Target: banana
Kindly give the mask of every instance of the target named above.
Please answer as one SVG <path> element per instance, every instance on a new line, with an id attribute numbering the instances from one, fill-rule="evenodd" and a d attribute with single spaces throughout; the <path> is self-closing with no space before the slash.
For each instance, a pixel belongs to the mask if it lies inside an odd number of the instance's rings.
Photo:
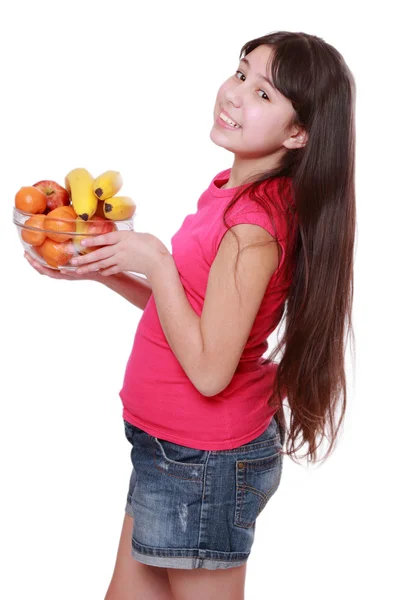
<path id="1" fill-rule="evenodd" d="M 93 191 L 98 198 L 102 200 L 105 200 L 113 196 L 122 188 L 123 182 L 120 172 L 112 170 L 108 170 L 100 175 L 96 178 L 93 184 Z"/>
<path id="2" fill-rule="evenodd" d="M 73 244 L 75 251 L 79 254 L 85 254 L 93 248 L 85 248 L 81 246 L 81 242 L 85 237 L 85 235 L 76 235 L 79 234 L 87 234 L 88 225 L 85 221 L 78 217 L 76 220 L 76 229 L 75 234 L 72 239 Z"/>
<path id="3" fill-rule="evenodd" d="M 126 196 L 114 196 L 104 201 L 104 205 L 103 209 L 105 217 L 112 220 L 119 220 L 128 219 L 134 215 L 136 208 L 136 204 L 130 197 Z"/>
<path id="4" fill-rule="evenodd" d="M 86 221 L 92 217 L 96 211 L 98 199 L 97 198 L 93 191 L 93 185 L 94 179 L 90 173 L 84 168 L 77 168 L 70 171 L 65 178 L 65 186 L 71 198 L 72 205 L 77 215 L 82 219 Z"/>

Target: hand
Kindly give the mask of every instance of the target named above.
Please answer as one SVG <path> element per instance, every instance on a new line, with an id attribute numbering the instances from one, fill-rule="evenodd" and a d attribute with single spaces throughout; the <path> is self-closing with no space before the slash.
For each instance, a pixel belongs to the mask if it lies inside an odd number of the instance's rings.
<path id="1" fill-rule="evenodd" d="M 76 280 L 86 280 L 101 281 L 101 272 L 90 273 L 86 275 L 80 275 L 73 271 L 61 268 L 60 270 L 46 267 L 44 266 L 38 261 L 34 259 L 25 251 L 24 256 L 26 259 L 35 270 L 42 275 L 46 275 L 50 277 L 55 279 Z"/>
<path id="2" fill-rule="evenodd" d="M 125 271 L 130 271 L 142 274 L 148 277 L 161 256 L 170 253 L 164 244 L 153 234 L 130 231 L 115 231 L 101 235 L 86 238 L 80 242 L 84 247 L 99 246 L 103 247 L 82 256 L 76 257 L 71 260 L 71 265 L 77 265 L 77 275 L 90 273 L 100 269 L 102 277 Z"/>

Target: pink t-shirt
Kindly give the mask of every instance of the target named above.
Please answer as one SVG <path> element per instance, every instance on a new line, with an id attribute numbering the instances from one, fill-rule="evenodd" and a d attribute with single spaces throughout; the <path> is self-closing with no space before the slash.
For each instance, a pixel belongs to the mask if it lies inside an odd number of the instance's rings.
<path id="1" fill-rule="evenodd" d="M 278 268 L 270 280 L 237 369 L 229 385 L 217 395 L 208 398 L 201 394 L 187 376 L 171 349 L 162 329 L 153 295 L 149 299 L 137 328 L 120 395 L 123 406 L 123 419 L 152 435 L 171 442 L 198 449 L 211 450 L 233 449 L 255 439 L 266 429 L 275 412 L 268 404 L 277 367 L 275 362 L 263 362 L 263 355 L 268 349 L 267 338 L 279 323 L 282 317 L 290 280 L 283 277 L 281 268 L 285 255 L 286 244 L 284 239 L 280 243 L 282 254 Z M 222 220 L 223 212 L 238 188 L 220 189 L 228 181 L 231 168 L 217 174 L 199 198 L 196 213 L 187 215 L 179 229 L 171 239 L 173 257 L 189 302 L 197 315 L 201 316 L 210 268 L 216 256 L 219 245 L 227 230 Z M 248 198 L 247 193 L 226 213 L 229 226 L 242 223 L 258 224 L 275 236 L 274 231 L 264 209 Z M 287 237 L 287 222 L 278 212 L 273 214 L 279 237 Z M 277 180 L 272 180 L 268 190 L 278 207 Z"/>

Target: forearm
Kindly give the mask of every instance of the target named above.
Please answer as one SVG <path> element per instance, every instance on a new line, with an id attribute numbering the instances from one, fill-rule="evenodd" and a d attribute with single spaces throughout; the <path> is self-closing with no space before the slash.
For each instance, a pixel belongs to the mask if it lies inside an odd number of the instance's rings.
<path id="1" fill-rule="evenodd" d="M 198 390 L 205 395 L 207 394 L 203 363 L 204 359 L 204 350 L 200 324 L 200 318 L 190 305 L 183 287 L 173 257 L 169 252 L 161 253 L 154 267 L 148 276 L 161 325 L 165 336 L 174 354 L 188 377 Z"/>
<path id="2" fill-rule="evenodd" d="M 144 309 L 152 293 L 152 289 L 149 281 L 146 279 L 132 273 L 122 272 L 117 274 L 108 276 L 103 276 L 99 275 L 98 281 L 99 281 L 117 293 L 142 310 Z"/>

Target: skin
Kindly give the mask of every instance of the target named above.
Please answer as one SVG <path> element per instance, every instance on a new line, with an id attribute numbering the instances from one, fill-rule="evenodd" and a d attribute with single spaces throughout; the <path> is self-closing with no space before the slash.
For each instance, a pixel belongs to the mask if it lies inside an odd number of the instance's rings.
<path id="1" fill-rule="evenodd" d="M 238 71 L 229 77 L 218 90 L 214 109 L 214 123 L 210 133 L 211 140 L 216 144 L 234 153 L 234 160 L 229 181 L 224 187 L 229 188 L 241 185 L 248 176 L 277 167 L 287 150 L 300 148 L 305 145 L 307 138 L 306 132 L 297 126 L 288 127 L 295 113 L 291 101 L 269 85 L 265 80 L 257 76 L 257 73 L 265 74 L 272 82 L 272 77 L 268 62 L 272 57 L 272 48 L 262 44 L 249 53 L 246 58 L 250 63 L 250 69 L 244 62 L 239 62 Z M 242 127 L 238 130 L 224 128 L 216 122 L 223 108 Z"/>

